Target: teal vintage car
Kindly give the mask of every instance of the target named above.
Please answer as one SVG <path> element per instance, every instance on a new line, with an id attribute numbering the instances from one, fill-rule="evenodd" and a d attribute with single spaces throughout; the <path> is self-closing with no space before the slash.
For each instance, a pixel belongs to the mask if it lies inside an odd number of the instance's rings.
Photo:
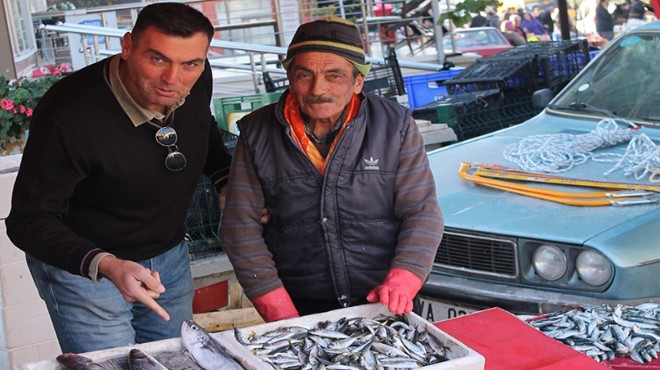
<path id="1" fill-rule="evenodd" d="M 429 160 L 434 174 L 438 197 L 445 219 L 446 231 L 436 256 L 433 271 L 421 292 L 424 318 L 436 321 L 481 309 L 497 306 L 517 314 L 539 315 L 567 306 L 591 304 L 637 304 L 643 302 L 660 302 L 660 204 L 656 190 L 660 187 L 660 123 L 660 20 L 626 32 L 611 42 L 564 88 L 553 99 L 549 90 L 535 92 L 534 99 L 548 103 L 541 113 L 521 124 L 429 152 Z M 597 194 L 622 195 L 618 192 L 583 186 L 589 181 L 630 184 L 629 189 L 647 189 L 628 197 L 612 198 Z M 524 175 L 509 170 L 547 174 L 533 179 L 541 182 L 521 181 Z M 499 166 L 506 169 L 489 173 L 486 169 Z M 593 198 L 578 198 L 576 194 L 589 193 Z M 543 153 L 542 147 L 556 145 Z M 459 176 L 461 167 L 467 179 Z M 588 143 L 593 149 L 583 149 Z"/>

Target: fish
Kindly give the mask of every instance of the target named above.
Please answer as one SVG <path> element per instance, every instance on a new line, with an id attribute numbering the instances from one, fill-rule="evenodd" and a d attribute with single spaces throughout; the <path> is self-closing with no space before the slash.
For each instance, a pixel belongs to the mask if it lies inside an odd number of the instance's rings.
<path id="1" fill-rule="evenodd" d="M 107 370 L 107 368 L 95 362 L 91 359 L 87 357 L 78 354 L 72 353 L 64 353 L 56 357 L 57 362 L 64 368 L 70 370 Z"/>
<path id="2" fill-rule="evenodd" d="M 549 336 L 562 342 L 583 353 L 597 361 L 610 360 L 616 357 L 627 357 L 642 364 L 652 361 L 660 350 L 660 304 L 651 302 L 634 306 L 620 305 L 588 305 L 563 309 L 545 316 L 528 320 L 528 324 Z"/>
<path id="3" fill-rule="evenodd" d="M 259 334 L 244 335 L 240 329 L 234 327 L 234 335 L 238 343 L 242 345 L 261 360 L 275 369 L 308 369 L 345 370 L 364 369 L 368 370 L 383 369 L 404 369 L 421 367 L 450 360 L 445 345 L 426 328 L 416 327 L 410 324 L 406 315 L 383 315 L 372 318 L 357 317 L 353 318 L 341 318 L 335 321 L 322 321 L 308 327 L 294 326 L 282 327 Z"/>
<path id="4" fill-rule="evenodd" d="M 206 370 L 245 370 L 242 366 L 230 356 L 225 351 L 219 343 L 211 336 L 198 324 L 192 320 L 186 320 L 182 323 L 181 332 L 181 339 L 186 350 L 195 363 Z"/>
<path id="5" fill-rule="evenodd" d="M 155 358 L 139 349 L 135 348 L 130 350 L 128 358 L 129 368 L 131 370 L 168 370 L 168 368 L 162 364 Z"/>

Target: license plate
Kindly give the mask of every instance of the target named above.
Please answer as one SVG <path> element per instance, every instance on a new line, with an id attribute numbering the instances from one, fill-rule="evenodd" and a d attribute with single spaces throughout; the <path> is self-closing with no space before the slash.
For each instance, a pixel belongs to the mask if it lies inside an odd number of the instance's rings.
<path id="1" fill-rule="evenodd" d="M 478 311 L 478 308 L 471 308 L 434 300 L 425 297 L 421 297 L 422 313 L 420 316 L 430 322 L 435 322 L 453 318 L 469 314 Z"/>

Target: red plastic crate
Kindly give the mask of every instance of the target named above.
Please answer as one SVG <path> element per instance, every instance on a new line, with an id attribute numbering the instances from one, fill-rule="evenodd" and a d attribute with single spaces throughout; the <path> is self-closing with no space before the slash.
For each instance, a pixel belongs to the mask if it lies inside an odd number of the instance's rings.
<path id="1" fill-rule="evenodd" d="M 194 294 L 193 303 L 193 313 L 204 313 L 213 311 L 228 305 L 229 301 L 228 294 L 228 281 L 225 280 L 220 282 L 196 289 Z"/>

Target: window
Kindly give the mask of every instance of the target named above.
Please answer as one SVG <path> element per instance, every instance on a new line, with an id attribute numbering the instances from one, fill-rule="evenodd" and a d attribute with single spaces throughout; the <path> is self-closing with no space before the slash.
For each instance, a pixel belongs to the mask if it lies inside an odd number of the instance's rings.
<path id="1" fill-rule="evenodd" d="M 28 2 L 23 0 L 9 0 L 6 2 L 7 6 L 7 15 L 9 19 L 9 30 L 10 38 L 15 59 L 21 59 L 21 57 L 27 56 L 35 51 L 35 40 L 32 25 L 31 15 L 30 15 Z"/>

